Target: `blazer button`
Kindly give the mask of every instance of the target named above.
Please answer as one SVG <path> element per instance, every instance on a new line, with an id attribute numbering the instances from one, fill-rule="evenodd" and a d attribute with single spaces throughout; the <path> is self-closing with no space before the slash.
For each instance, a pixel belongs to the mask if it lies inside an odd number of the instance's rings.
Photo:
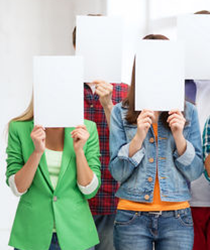
<path id="1" fill-rule="evenodd" d="M 145 200 L 149 200 L 150 196 L 149 195 L 145 195 L 144 198 Z"/>
<path id="2" fill-rule="evenodd" d="M 56 202 L 58 198 L 56 197 L 58 196 L 54 196 L 53 199 L 54 202 Z"/>
<path id="3" fill-rule="evenodd" d="M 92 108 L 95 106 L 92 104 L 89 106 Z"/>
<path id="4" fill-rule="evenodd" d="M 150 143 L 154 143 L 154 138 L 152 136 L 149 140 Z"/>
<path id="5" fill-rule="evenodd" d="M 153 158 L 149 158 L 149 162 L 152 163 L 154 162 L 154 159 Z"/>
<path id="6" fill-rule="evenodd" d="M 153 180 L 153 178 L 152 177 L 148 177 L 148 182 L 152 182 Z"/>

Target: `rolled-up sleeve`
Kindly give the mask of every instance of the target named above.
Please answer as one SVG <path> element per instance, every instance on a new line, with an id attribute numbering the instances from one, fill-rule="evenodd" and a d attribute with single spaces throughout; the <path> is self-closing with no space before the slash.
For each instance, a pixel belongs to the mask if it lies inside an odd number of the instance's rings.
<path id="1" fill-rule="evenodd" d="M 7 163 L 6 178 L 6 182 L 9 186 L 9 178 L 11 175 L 15 175 L 23 166 L 24 164 L 24 160 L 23 160 L 21 144 L 19 139 L 17 130 L 16 129 L 16 124 L 15 122 L 11 122 L 9 126 L 8 143 L 7 150 L 6 148 L 7 158 Z"/>
<path id="2" fill-rule="evenodd" d="M 101 173 L 100 169 L 101 165 L 100 160 L 100 151 L 98 134 L 96 125 L 93 121 L 92 124 L 91 128 L 89 132 L 90 136 L 87 142 L 87 149 L 85 153 L 86 158 L 89 166 L 93 172 L 97 179 L 96 183 L 94 180 L 93 185 L 86 193 L 84 186 L 83 188 L 80 188 L 80 190 L 84 195 L 86 199 L 90 199 L 95 196 L 97 192 L 100 187 L 101 183 Z M 96 184 L 97 182 L 97 187 L 94 186 Z M 90 191 L 91 189 L 91 193 Z"/>
<path id="3" fill-rule="evenodd" d="M 144 156 L 144 148 L 143 148 L 138 151 L 131 157 L 129 157 L 129 151 L 130 143 L 127 144 L 121 147 L 118 153 L 118 155 L 119 159 L 124 160 L 131 161 L 129 162 L 135 166 L 133 167 L 137 167 L 141 161 Z"/>
<path id="4" fill-rule="evenodd" d="M 190 132 L 189 138 L 185 141 L 187 141 L 187 146 L 185 152 L 180 156 L 179 156 L 177 151 L 174 152 L 175 164 L 176 166 L 179 170 L 185 177 L 190 182 L 195 180 L 200 177 L 204 170 L 202 155 L 201 135 L 200 132 L 198 116 L 196 108 L 193 105 L 193 109 L 191 119 Z"/>
<path id="5" fill-rule="evenodd" d="M 122 183 L 123 182 L 132 175 L 134 169 L 138 167 L 144 157 L 144 148 L 140 149 L 137 153 L 136 151 L 135 156 L 129 157 L 129 148 L 130 144 L 127 140 L 121 114 L 121 106 L 120 108 L 121 102 L 114 107 L 111 114 L 110 129 L 110 160 L 109 169 L 112 175 L 115 180 Z"/>

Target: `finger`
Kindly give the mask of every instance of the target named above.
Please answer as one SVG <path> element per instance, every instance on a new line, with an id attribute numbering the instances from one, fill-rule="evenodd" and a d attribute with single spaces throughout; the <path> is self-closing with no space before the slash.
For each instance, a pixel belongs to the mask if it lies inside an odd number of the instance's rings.
<path id="1" fill-rule="evenodd" d="M 178 119 L 174 119 L 168 124 L 171 126 L 175 124 L 180 124 L 178 125 L 184 126 L 184 123 L 179 121 Z"/>
<path id="2" fill-rule="evenodd" d="M 104 82 L 97 84 L 96 86 L 97 90 L 98 88 L 102 88 L 109 91 L 110 92 L 114 91 L 113 90 L 113 86 L 112 85 L 108 83 L 102 83 Z"/>
<path id="3" fill-rule="evenodd" d="M 99 84 L 103 84 L 110 85 L 108 84 L 112 85 L 111 84 L 103 80 L 94 80 L 93 83 L 97 85 Z"/>
<path id="4" fill-rule="evenodd" d="M 41 125 L 35 125 L 32 131 L 37 131 L 35 130 L 41 129 L 45 131 L 45 128 Z"/>
<path id="5" fill-rule="evenodd" d="M 38 130 L 36 131 L 31 135 L 36 136 L 38 136 L 44 134 L 45 136 L 45 132 L 42 130 Z"/>
<path id="6" fill-rule="evenodd" d="M 87 133 L 87 131 L 83 128 L 77 128 L 79 129 L 75 129 L 75 130 L 71 132 L 71 135 L 75 135 L 74 134 L 79 132 L 83 133 Z"/>
<path id="7" fill-rule="evenodd" d="M 151 124 L 147 122 L 148 123 L 144 123 L 145 128 L 148 129 L 151 127 Z"/>
<path id="8" fill-rule="evenodd" d="M 77 128 L 75 129 L 79 129 L 80 128 L 84 130 L 87 130 L 86 125 L 82 124 L 75 127 Z"/>
<path id="9" fill-rule="evenodd" d="M 168 112 L 169 115 L 176 113 L 179 114 L 183 116 L 182 112 L 178 109 L 174 109 Z"/>
<path id="10" fill-rule="evenodd" d="M 149 117 L 144 118 L 143 120 L 141 120 L 140 124 L 149 123 L 151 126 L 152 122 L 152 119 Z"/>
<path id="11" fill-rule="evenodd" d="M 83 137 L 84 136 L 80 133 L 79 132 L 75 133 L 73 136 L 72 134 L 72 138 L 77 139 L 82 139 Z"/>
<path id="12" fill-rule="evenodd" d="M 96 89 L 96 93 L 101 96 L 102 95 L 103 96 L 111 94 L 111 93 L 112 92 L 107 89 L 100 87 Z"/>
<path id="13" fill-rule="evenodd" d="M 34 141 L 38 141 L 39 142 L 45 140 L 45 136 L 42 135 L 35 138 L 37 139 Z"/>
<path id="14" fill-rule="evenodd" d="M 185 119 L 182 115 L 175 113 L 172 114 L 168 117 L 167 122 L 169 122 L 173 119 L 175 118 L 180 120 L 185 121 Z"/>
<path id="15" fill-rule="evenodd" d="M 154 120 L 155 118 L 154 112 L 152 111 L 145 111 L 143 112 L 142 112 L 138 118 L 139 119 L 143 119 L 147 117 L 149 117 Z"/>

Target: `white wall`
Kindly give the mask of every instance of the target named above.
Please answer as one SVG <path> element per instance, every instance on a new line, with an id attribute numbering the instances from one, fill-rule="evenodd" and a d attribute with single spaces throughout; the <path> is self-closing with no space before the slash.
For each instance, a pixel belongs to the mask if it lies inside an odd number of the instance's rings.
<path id="1" fill-rule="evenodd" d="M 178 15 L 180 15 L 188 13 L 192 13 L 203 10 L 210 10 L 210 0 L 169 0 L 171 1 L 165 0 L 150 0 L 150 4 L 149 8 L 150 10 L 149 21 L 148 25 L 149 33 L 160 33 L 165 35 L 174 40 L 177 38 L 176 27 L 176 19 Z"/>
<path id="2" fill-rule="evenodd" d="M 147 34 L 148 28 L 149 6 L 150 0 L 107 0 L 107 16 L 119 16 L 123 18 L 124 22 L 125 30 L 124 34 L 123 65 L 123 70 L 122 81 L 126 83 L 130 84 L 131 80 L 132 66 L 133 66 L 134 56 L 136 48 L 137 41 L 141 39 Z"/>
<path id="3" fill-rule="evenodd" d="M 11 249 L 7 246 L 9 234 L 18 200 L 11 192 L 5 183 L 5 174 L 6 166 L 5 162 L 6 132 L 6 125 L 11 118 L 21 114 L 28 104 L 31 98 L 32 86 L 33 79 L 32 74 L 32 57 L 35 55 L 69 55 L 74 53 L 71 35 L 75 22 L 75 16 L 89 13 L 105 13 L 105 0 L 17 0 L 0 0 L 0 112 L 1 116 L 0 121 L 0 205 L 0 249 L 3 250 Z"/>

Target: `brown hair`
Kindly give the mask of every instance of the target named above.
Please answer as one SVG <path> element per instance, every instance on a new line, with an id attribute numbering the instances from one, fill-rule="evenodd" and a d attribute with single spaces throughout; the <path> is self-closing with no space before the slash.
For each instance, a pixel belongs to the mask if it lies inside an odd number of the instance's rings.
<path id="1" fill-rule="evenodd" d="M 193 14 L 210 14 L 210 11 L 204 10 L 196 12 Z"/>
<path id="2" fill-rule="evenodd" d="M 135 67 L 136 59 L 134 59 L 133 69 L 132 74 L 131 84 L 128 95 L 127 96 L 123 101 L 122 104 L 127 107 L 128 107 L 128 111 L 126 115 L 126 120 L 131 124 L 135 124 L 137 123 L 137 119 L 141 111 L 135 111 Z M 162 35 L 158 34 L 151 34 L 146 36 L 142 39 L 162 40 L 169 40 L 168 38 Z M 168 123 L 166 122 L 169 115 L 168 116 L 168 112 L 161 112 L 160 117 L 160 119 L 165 127 L 169 129 L 170 129 Z"/>
<path id="3" fill-rule="evenodd" d="M 74 48 L 76 48 L 76 26 L 75 26 L 72 32 L 72 43 Z M 102 14 L 89 14 L 86 16 L 102 16 Z"/>

